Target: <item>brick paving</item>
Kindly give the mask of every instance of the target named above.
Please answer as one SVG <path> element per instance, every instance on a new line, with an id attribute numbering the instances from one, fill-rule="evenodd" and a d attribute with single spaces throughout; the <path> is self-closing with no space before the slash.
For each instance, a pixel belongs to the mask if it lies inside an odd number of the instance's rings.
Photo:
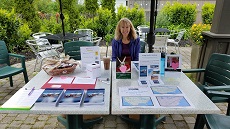
<path id="1" fill-rule="evenodd" d="M 43 114 L 37 115 L 39 114 L 4 114 L 0 113 L 0 129 L 31 129 L 29 128 L 38 129 L 63 129 L 65 128 L 62 124 L 57 121 L 57 116 L 60 114 L 49 115 Z M 190 129 L 194 127 L 194 126 L 196 115 L 192 114 L 174 114 L 170 115 L 166 115 L 166 119 L 165 123 L 162 123 L 158 125 L 157 129 Z M 24 79 L 21 73 L 17 75 L 13 76 L 14 84 L 13 88 L 12 86 L 11 88 L 9 82 L 8 78 L 2 79 L 0 79 L 0 105 L 1 105 L 6 101 L 19 89 L 25 85 L 24 80 Z M 109 115 L 105 116 L 104 115 L 104 120 L 90 128 L 93 129 L 132 129 L 135 128 L 131 125 L 126 124 L 125 122 L 121 120 L 119 116 Z M 191 59 L 190 61 L 191 53 L 191 47 L 182 47 L 181 46 L 180 51 L 182 55 L 182 67 L 183 69 L 187 69 L 191 68 L 190 65 Z M 34 77 L 37 73 L 38 72 L 33 72 L 35 60 L 31 60 L 26 62 L 27 71 L 29 78 L 29 80 Z M 226 104 L 216 104 L 222 111 L 222 113 L 226 113 Z M 100 47 L 101 49 L 101 57 L 105 56 L 105 47 Z M 168 53 L 172 52 L 175 48 L 169 46 L 168 51 Z M 111 57 L 111 46 L 109 49 L 109 54 Z M 15 66 L 19 65 L 20 64 L 15 64 Z M 39 71 L 38 67 L 36 70 Z"/>

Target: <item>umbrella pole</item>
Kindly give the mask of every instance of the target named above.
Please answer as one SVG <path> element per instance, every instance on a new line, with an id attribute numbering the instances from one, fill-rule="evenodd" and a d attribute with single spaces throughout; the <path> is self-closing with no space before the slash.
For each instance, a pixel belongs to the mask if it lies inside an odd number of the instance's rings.
<path id="1" fill-rule="evenodd" d="M 150 29 L 148 34 L 147 35 L 147 42 L 149 50 L 148 53 L 152 53 L 152 46 L 155 42 L 155 32 L 154 34 L 155 26 L 155 16 L 154 18 L 155 14 L 155 0 L 151 0 L 151 5 L 150 20 Z"/>
<path id="2" fill-rule="evenodd" d="M 60 16 L 62 23 L 63 37 L 65 36 L 64 23 L 64 16 L 62 12 L 62 2 L 63 1 L 59 0 L 60 8 Z"/>

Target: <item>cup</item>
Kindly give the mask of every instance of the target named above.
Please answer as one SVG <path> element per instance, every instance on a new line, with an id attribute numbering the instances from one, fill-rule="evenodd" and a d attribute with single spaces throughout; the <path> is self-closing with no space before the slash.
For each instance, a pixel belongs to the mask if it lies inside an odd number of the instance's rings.
<path id="1" fill-rule="evenodd" d="M 110 68 L 110 57 L 103 57 L 104 67 L 105 70 L 109 70 Z"/>

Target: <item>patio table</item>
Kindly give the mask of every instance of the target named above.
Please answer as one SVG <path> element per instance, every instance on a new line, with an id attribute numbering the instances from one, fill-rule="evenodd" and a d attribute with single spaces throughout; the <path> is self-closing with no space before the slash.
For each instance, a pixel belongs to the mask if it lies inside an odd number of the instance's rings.
<path id="1" fill-rule="evenodd" d="M 70 33 L 65 33 L 65 37 L 63 34 L 63 33 L 59 33 L 57 34 L 49 35 L 41 37 L 42 38 L 44 38 L 50 40 L 54 40 L 63 41 L 63 42 L 67 40 L 78 40 L 79 38 L 87 36 L 87 35 L 80 34 Z"/>
<path id="2" fill-rule="evenodd" d="M 120 104 L 119 87 L 133 87 L 138 86 L 138 73 L 133 67 L 131 71 L 132 71 L 131 79 L 115 79 L 116 77 L 116 72 L 112 72 L 112 85 L 111 83 L 112 91 L 112 95 L 111 114 L 115 115 L 119 115 L 121 114 L 125 115 L 132 114 L 138 114 L 140 115 L 140 119 L 138 123 L 141 129 L 151 129 L 156 128 L 156 123 L 153 121 L 156 121 L 155 114 L 209 114 L 220 113 L 220 109 L 198 88 L 185 74 L 181 72 L 177 77 L 172 74 L 172 72 L 165 72 L 165 76 L 161 76 L 161 80 L 163 81 L 165 85 L 175 85 L 179 87 L 190 101 L 193 104 L 194 108 L 167 108 L 163 107 L 155 108 L 120 108 Z M 114 71 L 115 70 L 116 62 L 112 62 L 112 71 Z"/>
<path id="3" fill-rule="evenodd" d="M 0 113 L 13 113 L 26 114 L 68 114 L 66 119 L 67 121 L 67 127 L 65 128 L 74 129 L 82 129 L 83 127 L 83 115 L 106 115 L 110 114 L 110 84 L 107 84 L 97 80 L 95 88 L 104 88 L 105 90 L 104 101 L 104 105 L 99 105 L 95 108 L 92 106 L 87 106 L 75 107 L 71 108 L 69 107 L 65 107 L 45 106 L 38 106 L 34 105 L 30 110 L 0 110 Z M 21 88 L 33 89 L 31 88 L 35 87 L 35 89 L 39 89 L 49 80 L 51 76 L 47 74 L 44 70 L 42 70 L 34 77 L 23 87 Z M 74 72 L 74 73 L 66 75 L 64 76 L 69 76 L 86 77 L 86 71 L 81 70 L 81 69 L 78 65 L 77 67 Z M 101 65 L 101 76 L 102 78 L 106 78 L 110 77 L 110 70 L 104 70 L 104 67 L 102 62 Z"/>

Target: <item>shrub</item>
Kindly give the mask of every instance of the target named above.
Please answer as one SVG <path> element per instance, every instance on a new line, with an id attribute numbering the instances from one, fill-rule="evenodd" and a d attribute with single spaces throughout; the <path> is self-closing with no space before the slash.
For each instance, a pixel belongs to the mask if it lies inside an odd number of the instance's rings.
<path id="1" fill-rule="evenodd" d="M 202 7 L 202 14 L 201 14 L 202 16 L 202 20 L 204 24 L 211 24 L 212 22 L 214 12 L 215 4 L 208 3 L 204 3 L 204 5 Z"/>
<path id="2" fill-rule="evenodd" d="M 193 24 L 193 25 L 190 30 L 189 32 L 191 40 L 192 40 L 194 44 L 199 45 L 203 45 L 204 41 L 202 34 L 202 31 L 209 31 L 211 27 L 211 25 L 209 24 L 203 24 L 199 23 L 201 24 L 196 25 L 198 24 Z"/>
<path id="3" fill-rule="evenodd" d="M 184 4 L 177 2 L 173 2 L 173 4 L 172 4 L 169 2 L 167 2 L 165 6 L 161 10 L 164 15 L 165 13 L 165 17 L 167 17 L 163 19 L 167 19 L 171 25 L 182 25 L 186 27 L 191 27 L 194 22 L 195 22 L 197 13 L 196 6 L 195 4 L 189 4 L 191 3 L 185 4 Z"/>
<path id="4" fill-rule="evenodd" d="M 5 11 L 7 10 L 0 9 L 0 40 L 4 40 L 5 41 L 9 51 L 12 52 L 13 52 L 15 47 L 17 47 L 18 43 L 18 40 L 17 40 L 19 37 L 17 32 L 20 24 L 18 20 L 15 18 L 16 16 L 14 12 L 14 10 L 10 11 L 12 12 Z"/>
<path id="5" fill-rule="evenodd" d="M 146 23 L 145 18 L 145 13 L 143 8 L 139 8 L 139 5 L 135 3 L 133 8 L 131 10 L 130 8 L 126 9 L 126 7 L 122 6 L 121 5 L 118 9 L 117 17 L 117 21 L 121 20 L 120 19 L 125 17 L 131 20 L 135 28 L 140 25 L 142 25 Z"/>

